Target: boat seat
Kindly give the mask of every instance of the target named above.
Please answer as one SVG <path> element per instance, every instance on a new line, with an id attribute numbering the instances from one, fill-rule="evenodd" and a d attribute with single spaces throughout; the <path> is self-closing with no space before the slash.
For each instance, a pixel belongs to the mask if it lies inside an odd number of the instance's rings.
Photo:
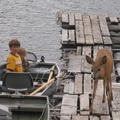
<path id="1" fill-rule="evenodd" d="M 27 59 L 31 67 L 34 67 L 37 63 L 38 65 L 37 61 L 37 57 L 34 53 L 27 51 L 27 53 L 25 57 L 25 59 Z"/>
<path id="2" fill-rule="evenodd" d="M 9 72 L 11 73 L 5 73 L 4 78 L 3 76 L 2 91 L 7 92 L 13 93 L 16 92 L 29 92 L 33 91 L 34 87 L 33 86 L 33 80 L 31 75 L 29 75 L 31 74 L 27 72 L 21 73 L 13 72 L 15 73 L 11 72 L 13 73 Z"/>

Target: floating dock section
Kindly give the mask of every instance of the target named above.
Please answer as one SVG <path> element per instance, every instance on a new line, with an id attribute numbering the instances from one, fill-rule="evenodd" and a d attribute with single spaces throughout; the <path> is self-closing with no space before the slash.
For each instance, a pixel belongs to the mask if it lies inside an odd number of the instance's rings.
<path id="1" fill-rule="evenodd" d="M 61 33 L 62 39 L 61 38 L 62 50 L 62 58 L 65 62 L 64 67 L 64 69 L 67 69 L 68 73 L 68 77 L 63 79 L 61 83 L 61 86 L 63 86 L 63 92 L 61 109 L 60 113 L 61 115 L 60 120 L 120 120 L 120 83 L 118 83 L 120 79 L 119 80 L 120 72 L 120 18 L 118 17 L 109 16 L 97 15 L 92 15 L 76 13 L 63 13 L 62 16 L 61 27 L 62 35 Z M 92 114 L 90 114 L 89 109 L 92 99 L 93 83 L 94 81 L 91 76 L 92 76 L 91 65 L 86 62 L 85 55 L 88 55 L 94 59 L 95 59 L 98 51 L 98 50 L 102 48 L 107 48 L 112 54 L 114 58 L 114 67 L 112 75 L 112 82 L 113 98 L 112 105 L 111 109 L 108 105 L 108 100 L 106 99 L 105 103 L 102 103 L 103 84 L 103 80 L 99 80 L 98 86 L 93 106 L 93 110 Z"/>

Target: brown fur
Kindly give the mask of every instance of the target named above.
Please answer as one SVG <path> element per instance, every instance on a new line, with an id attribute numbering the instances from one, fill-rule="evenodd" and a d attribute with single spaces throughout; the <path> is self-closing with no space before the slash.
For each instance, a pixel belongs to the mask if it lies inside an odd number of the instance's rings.
<path id="1" fill-rule="evenodd" d="M 113 100 L 112 87 L 111 75 L 113 68 L 113 58 L 111 54 L 108 50 L 104 48 L 104 49 L 99 50 L 96 58 L 94 62 L 89 56 L 86 56 L 86 58 L 87 62 L 93 65 L 93 76 L 95 77 L 93 77 L 95 81 L 94 82 L 93 98 L 92 103 L 90 107 L 90 112 L 92 112 L 93 107 L 93 103 L 96 93 L 97 86 L 98 82 L 99 79 L 103 79 L 103 97 L 102 101 L 105 102 L 105 91 L 107 92 L 108 96 L 108 102 L 110 107 L 112 105 L 111 101 Z"/>

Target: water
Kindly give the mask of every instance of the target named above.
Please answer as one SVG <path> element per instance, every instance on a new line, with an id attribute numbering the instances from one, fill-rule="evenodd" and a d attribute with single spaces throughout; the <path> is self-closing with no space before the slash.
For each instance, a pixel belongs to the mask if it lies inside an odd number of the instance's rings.
<path id="1" fill-rule="evenodd" d="M 120 1 L 114 0 L 104 0 L 100 1 L 98 0 L 21 0 L 17 1 L 13 0 L 0 0 L 0 52 L 1 50 L 0 59 L 0 63 L 4 63 L 9 52 L 8 43 L 11 39 L 15 38 L 19 40 L 21 42 L 21 46 L 25 48 L 27 50 L 35 53 L 38 57 L 39 59 L 42 55 L 46 57 L 46 61 L 53 61 L 58 63 L 59 64 L 63 63 L 60 59 L 61 55 L 61 49 L 60 51 L 61 45 L 61 33 L 60 35 L 61 26 L 57 24 L 56 23 L 57 17 L 57 13 L 65 12 L 80 13 L 85 14 L 83 13 L 93 14 L 104 15 L 115 16 L 119 16 L 120 14 Z"/>

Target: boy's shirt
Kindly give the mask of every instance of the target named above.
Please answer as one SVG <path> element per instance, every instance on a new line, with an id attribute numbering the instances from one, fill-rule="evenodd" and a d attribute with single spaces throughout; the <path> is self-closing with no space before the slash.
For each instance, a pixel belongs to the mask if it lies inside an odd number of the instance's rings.
<path id="1" fill-rule="evenodd" d="M 6 62 L 11 63 L 7 65 L 6 68 L 6 69 L 11 71 L 14 72 L 22 72 L 23 71 L 22 68 L 22 62 L 20 57 L 17 53 L 17 56 L 14 56 L 14 55 L 10 53 L 8 56 L 8 57 L 6 61 Z"/>

